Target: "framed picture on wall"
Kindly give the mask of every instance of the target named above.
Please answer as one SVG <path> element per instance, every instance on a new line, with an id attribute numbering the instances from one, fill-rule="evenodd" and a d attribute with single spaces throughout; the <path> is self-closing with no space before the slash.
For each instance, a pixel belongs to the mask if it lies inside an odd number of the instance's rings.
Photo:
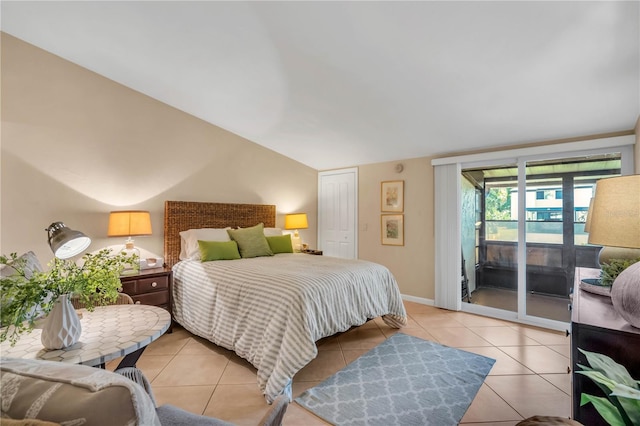
<path id="1" fill-rule="evenodd" d="M 381 217 L 381 241 L 383 245 L 391 245 L 404 246 L 404 222 L 402 214 L 383 214 Z"/>
<path id="2" fill-rule="evenodd" d="M 403 212 L 404 208 L 404 183 L 403 179 L 398 181 L 385 181 L 381 182 L 381 211 L 386 212 Z"/>

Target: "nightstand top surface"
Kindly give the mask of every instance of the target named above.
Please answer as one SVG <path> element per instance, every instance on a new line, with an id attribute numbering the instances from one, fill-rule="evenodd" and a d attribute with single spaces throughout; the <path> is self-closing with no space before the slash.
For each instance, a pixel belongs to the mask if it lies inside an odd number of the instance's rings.
<path id="1" fill-rule="evenodd" d="M 164 275 L 172 272 L 171 268 L 160 267 L 156 268 L 144 269 L 138 272 L 129 274 L 125 274 L 121 275 L 120 279 L 133 278 L 138 278 L 148 276 L 160 275 Z"/>

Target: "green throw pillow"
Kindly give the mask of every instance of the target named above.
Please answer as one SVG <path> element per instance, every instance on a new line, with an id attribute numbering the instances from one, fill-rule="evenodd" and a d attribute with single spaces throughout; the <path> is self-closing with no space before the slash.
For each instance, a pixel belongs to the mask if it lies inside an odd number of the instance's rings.
<path id="1" fill-rule="evenodd" d="M 237 242 L 233 241 L 206 241 L 198 240 L 198 244 L 201 256 L 201 261 L 203 262 L 219 260 L 231 260 L 240 259 Z"/>
<path id="2" fill-rule="evenodd" d="M 281 253 L 293 253 L 292 243 L 291 236 L 287 234 L 288 235 L 272 236 L 267 236 L 266 238 L 269 245 L 274 254 Z"/>
<path id="3" fill-rule="evenodd" d="M 253 227 L 237 229 L 229 229 L 227 231 L 231 239 L 237 242 L 241 257 L 246 258 L 250 258 L 262 256 L 273 256 L 274 254 L 270 247 L 264 234 L 264 227 L 263 222 Z"/>

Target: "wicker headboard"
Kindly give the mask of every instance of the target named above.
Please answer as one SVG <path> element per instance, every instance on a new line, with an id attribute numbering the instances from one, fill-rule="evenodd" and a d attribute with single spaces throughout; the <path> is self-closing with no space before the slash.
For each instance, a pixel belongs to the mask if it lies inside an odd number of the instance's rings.
<path id="1" fill-rule="evenodd" d="M 190 229 L 207 228 L 241 227 L 253 226 L 263 222 L 265 227 L 275 227 L 276 217 L 276 205 L 247 204 L 212 203 L 202 202 L 165 201 L 164 228 L 164 259 L 167 267 L 171 267 L 179 261 L 180 247 L 181 242 L 179 232 Z"/>

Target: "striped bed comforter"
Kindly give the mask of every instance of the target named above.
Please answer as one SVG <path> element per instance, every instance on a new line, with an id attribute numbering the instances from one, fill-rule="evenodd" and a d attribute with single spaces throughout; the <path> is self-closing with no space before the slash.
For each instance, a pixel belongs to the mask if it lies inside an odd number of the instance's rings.
<path id="1" fill-rule="evenodd" d="M 173 303 L 174 319 L 192 333 L 205 338 L 218 345 L 234 351 L 257 369 L 258 383 L 268 402 L 287 390 L 294 375 L 318 355 L 315 341 L 361 324 L 380 315 L 388 325 L 398 328 L 406 324 L 406 314 L 395 279 L 386 267 L 372 262 L 295 253 L 246 259 L 205 262 L 190 260 L 181 261 L 174 266 Z"/>

